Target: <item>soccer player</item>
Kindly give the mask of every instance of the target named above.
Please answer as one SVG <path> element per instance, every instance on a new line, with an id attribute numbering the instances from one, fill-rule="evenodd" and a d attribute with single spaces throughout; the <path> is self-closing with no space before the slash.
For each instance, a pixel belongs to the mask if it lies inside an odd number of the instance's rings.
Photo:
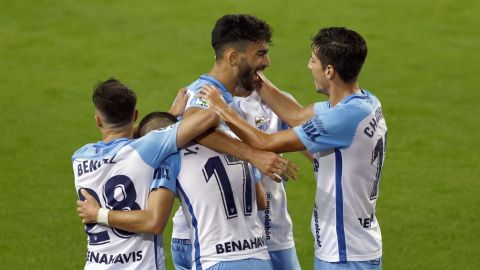
<path id="1" fill-rule="evenodd" d="M 175 182 L 177 177 L 180 172 L 180 162 L 174 162 L 173 160 L 178 159 L 178 154 L 173 154 L 162 164 L 155 175 L 157 177 L 152 184 L 151 189 L 166 187 L 175 193 Z M 138 125 L 139 135 L 143 136 L 150 131 L 173 124 L 177 121 L 175 117 L 167 113 L 159 112 L 153 112 L 145 116 Z M 85 222 L 96 222 L 99 209 L 99 205 L 95 198 L 91 196 L 86 192 L 82 192 L 86 199 L 91 202 L 80 201 L 78 210 Z M 178 264 L 178 259 L 174 261 L 176 269 L 190 269 L 192 256 L 191 252 L 177 252 L 175 254 L 183 255 L 182 262 Z M 265 193 L 260 182 L 255 185 L 257 196 L 256 202 L 259 209 L 265 209 L 266 205 Z M 129 219 L 134 224 L 140 223 L 149 224 L 147 216 L 136 215 L 137 220 Z M 141 227 L 137 225 L 135 227 L 126 225 L 125 229 L 140 232 L 144 231 L 145 226 Z M 136 214 L 137 211 L 121 212 L 120 215 L 126 216 Z M 181 170 L 191 171 L 196 169 L 193 166 L 184 166 Z M 184 241 L 189 242 L 190 235 L 188 227 Z M 116 221 L 111 221 L 109 225 L 113 227 L 117 226 Z M 148 204 L 146 210 L 156 207 Z M 185 217 L 182 214 L 182 218 L 186 225 Z M 145 218 L 139 221 L 138 218 Z M 169 207 L 172 204 L 168 203 Z"/>
<path id="2" fill-rule="evenodd" d="M 177 187 L 180 191 L 184 211 L 187 221 L 191 226 L 191 237 L 194 269 L 271 269 L 271 264 L 262 234 L 262 227 L 257 218 L 257 208 L 254 204 L 256 195 L 253 191 L 255 182 L 250 164 L 239 160 L 249 160 L 234 152 L 225 152 L 218 147 L 230 145 L 237 151 L 250 151 L 251 147 L 225 134 L 229 131 L 226 125 L 220 125 L 224 132 L 217 130 L 197 140 L 199 144 L 186 147 L 180 154 L 182 168 L 193 168 L 189 170 L 182 170 L 178 176 Z M 187 87 L 191 99 L 182 118 L 187 119 L 206 108 L 206 102 L 194 96 L 205 85 L 214 85 L 220 89 L 224 98 L 231 106 L 235 106 L 232 95 L 238 85 L 253 90 L 253 78 L 256 71 L 263 70 L 269 65 L 268 48 L 271 37 L 271 27 L 266 23 L 251 15 L 224 15 L 217 21 L 212 33 L 212 46 L 215 52 L 215 62 L 210 72 L 204 75 Z M 272 178 L 278 179 L 283 171 L 287 170 L 288 162 L 279 156 L 280 161 L 274 169 L 266 173 Z"/>
<path id="3" fill-rule="evenodd" d="M 156 235 L 161 233 L 168 219 L 174 196 L 173 192 L 161 187 L 154 190 L 150 188 L 157 167 L 170 155 L 177 153 L 179 149 L 196 137 L 219 124 L 219 116 L 211 110 L 205 110 L 194 116 L 162 130 L 155 131 L 137 140 L 132 139 L 134 124 L 138 114 L 136 107 L 136 95 L 115 78 L 100 83 L 95 87 L 92 98 L 95 106 L 95 120 L 102 134 L 102 141 L 85 145 L 75 152 L 72 157 L 75 180 L 75 187 L 81 200 L 95 200 L 104 207 L 97 214 L 96 223 L 86 225 L 85 230 L 88 240 L 85 269 L 154 269 L 163 268 L 163 245 Z M 120 214 L 125 210 L 137 210 L 146 208 L 147 202 L 157 208 L 148 208 L 138 215 L 159 216 L 157 223 L 151 222 L 147 226 L 152 234 L 135 234 L 124 230 L 138 224 L 132 224 L 130 219 Z M 107 226 L 109 222 L 116 223 L 117 229 Z"/>
<path id="4" fill-rule="evenodd" d="M 278 270 L 297 270 L 301 269 L 297 256 L 295 246 L 293 235 L 293 225 L 287 207 L 287 199 L 283 180 L 280 184 L 274 182 L 269 176 L 262 175 L 261 182 L 265 191 L 267 203 L 266 209 L 258 211 L 258 215 L 263 225 L 265 241 L 271 258 L 273 269 Z M 279 118 L 261 99 L 256 91 L 248 91 L 241 87 L 236 88 L 234 100 L 240 112 L 240 116 L 250 124 L 263 131 L 269 133 L 275 133 L 283 130 L 288 129 L 288 125 Z"/>
<path id="5" fill-rule="evenodd" d="M 314 154 L 314 171 L 317 181 L 317 188 L 311 223 L 311 228 L 315 242 L 315 269 L 381 269 L 382 244 L 380 228 L 374 212 L 379 192 L 379 183 L 386 150 L 386 142 L 387 128 L 380 102 L 372 93 L 359 87 L 357 79 L 367 54 L 366 42 L 357 32 L 341 27 L 322 28 L 313 39 L 311 56 L 308 66 L 312 73 L 317 92 L 326 94 L 329 98 L 327 102 L 318 102 L 304 108 L 284 95 L 260 73 L 258 91 L 264 101 L 286 122 L 295 128 L 273 134 L 266 134 L 248 125 L 223 101 L 217 89 L 205 85 L 200 96 L 204 98 L 211 107 L 215 107 L 221 114 L 223 119 L 242 140 L 258 148 L 278 152 L 297 151 L 307 149 Z"/>

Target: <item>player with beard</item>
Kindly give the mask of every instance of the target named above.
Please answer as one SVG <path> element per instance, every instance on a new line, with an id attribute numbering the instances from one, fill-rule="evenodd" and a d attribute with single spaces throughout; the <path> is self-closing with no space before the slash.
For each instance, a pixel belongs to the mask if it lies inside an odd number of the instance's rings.
<path id="1" fill-rule="evenodd" d="M 314 270 L 353 269 L 382 269 L 382 244 L 380 228 L 375 213 L 383 164 L 386 153 L 387 135 L 387 127 L 379 99 L 370 92 L 359 87 L 358 77 L 367 54 L 367 46 L 363 37 L 354 31 L 343 27 L 322 28 L 313 39 L 311 57 L 308 66 L 313 75 L 316 91 L 328 95 L 328 101 L 316 103 L 303 107 L 285 95 L 260 73 L 257 91 L 263 100 L 286 122 L 295 128 L 272 134 L 266 134 L 252 127 L 241 118 L 223 101 L 220 93 L 214 87 L 206 86 L 199 95 L 205 98 L 210 106 L 217 109 L 223 119 L 236 134 L 246 142 L 261 149 L 280 152 L 298 151 L 306 149 L 314 155 L 314 172 L 317 182 L 317 188 L 311 222 L 311 228 L 315 243 L 315 253 Z"/>
<path id="2" fill-rule="evenodd" d="M 190 228 L 190 238 L 192 242 L 192 253 L 193 269 L 272 269 L 266 245 L 262 236 L 262 226 L 257 217 L 257 208 L 253 203 L 257 199 L 254 190 L 256 180 L 251 165 L 240 160 L 252 161 L 250 154 L 255 151 L 254 156 L 272 154 L 256 150 L 236 139 L 224 122 L 216 131 L 197 140 L 198 144 L 188 146 L 180 152 L 180 163 L 183 168 L 177 178 L 177 185 L 182 201 L 182 208 Z M 212 44 L 216 60 L 213 67 L 209 73 L 201 76 L 187 87 L 190 98 L 183 118 L 186 119 L 208 107 L 203 99 L 195 97 L 204 85 L 213 85 L 221 90 L 223 98 L 236 110 L 233 98 L 234 89 L 239 85 L 253 91 L 255 73 L 269 66 L 268 50 L 272 30 L 268 24 L 251 15 L 226 15 L 218 20 L 212 32 Z M 272 178 L 281 180 L 280 175 L 287 170 L 288 161 L 278 156 L 277 164 L 265 173 Z M 233 147 L 238 152 L 229 152 Z M 259 167 L 262 172 L 266 171 Z"/>

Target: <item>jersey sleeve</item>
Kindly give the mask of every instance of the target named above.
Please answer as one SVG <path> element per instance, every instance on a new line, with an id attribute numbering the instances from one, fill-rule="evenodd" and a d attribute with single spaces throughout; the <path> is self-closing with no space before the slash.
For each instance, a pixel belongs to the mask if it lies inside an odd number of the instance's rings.
<path id="1" fill-rule="evenodd" d="M 150 191 L 160 188 L 166 188 L 175 193 L 176 193 L 176 180 L 178 175 L 180 171 L 180 163 L 179 154 L 177 153 L 172 155 L 162 162 L 160 166 L 155 170 L 154 179 L 151 185 Z"/>
<path id="2" fill-rule="evenodd" d="M 167 158 L 170 155 L 178 151 L 176 140 L 178 128 L 180 121 L 174 124 L 162 129 L 156 130 L 150 132 L 146 135 L 138 139 L 131 143 L 131 147 L 133 147 L 139 154 L 144 162 L 148 164 L 154 168 L 158 168 L 161 162 Z"/>
<path id="3" fill-rule="evenodd" d="M 321 108 L 321 104 L 318 109 L 315 107 L 316 114 L 312 118 L 302 125 L 295 127 L 294 131 L 310 153 L 314 153 L 331 149 L 348 147 L 352 141 L 357 127 L 360 122 L 366 115 L 362 112 L 358 110 L 353 106 L 340 106 L 330 109 Z"/>

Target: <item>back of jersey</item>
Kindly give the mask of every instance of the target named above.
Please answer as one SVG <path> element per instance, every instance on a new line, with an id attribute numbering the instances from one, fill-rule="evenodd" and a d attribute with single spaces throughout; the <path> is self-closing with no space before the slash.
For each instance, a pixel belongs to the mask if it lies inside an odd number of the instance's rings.
<path id="1" fill-rule="evenodd" d="M 270 259 L 262 235 L 262 227 L 257 217 L 257 211 L 255 187 L 256 180 L 251 165 L 245 162 L 224 154 L 220 154 L 201 145 L 195 144 L 181 150 L 180 155 L 182 168 L 178 176 L 177 188 L 180 192 L 183 208 L 188 222 L 191 226 L 191 236 L 193 251 L 193 266 L 197 269 L 205 269 L 221 261 L 228 261 L 252 258 L 263 259 Z"/>
<path id="2" fill-rule="evenodd" d="M 134 140 L 122 138 L 107 142 L 99 142 L 92 144 L 88 144 L 76 151 L 72 158 L 75 181 L 75 187 L 80 200 L 84 199 L 79 189 L 85 189 L 105 208 L 124 211 L 145 209 L 145 207 L 154 175 L 154 169 L 169 155 L 177 151 L 176 140 L 177 124 L 163 130 L 151 132 L 140 139 Z M 161 237 L 150 234 L 138 234 L 125 231 L 98 224 L 89 224 L 85 226 L 85 231 L 88 237 L 88 246 L 85 269 L 164 269 L 163 241 Z"/>

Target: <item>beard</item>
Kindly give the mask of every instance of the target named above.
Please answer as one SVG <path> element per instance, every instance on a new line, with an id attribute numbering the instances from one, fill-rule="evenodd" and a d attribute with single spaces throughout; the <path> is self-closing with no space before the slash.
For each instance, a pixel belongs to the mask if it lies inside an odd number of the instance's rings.
<path id="1" fill-rule="evenodd" d="M 248 64 L 244 63 L 246 64 L 240 66 L 239 75 L 239 79 L 240 86 L 246 90 L 246 91 L 251 92 L 255 90 L 255 83 L 254 81 L 256 69 L 251 67 Z"/>

